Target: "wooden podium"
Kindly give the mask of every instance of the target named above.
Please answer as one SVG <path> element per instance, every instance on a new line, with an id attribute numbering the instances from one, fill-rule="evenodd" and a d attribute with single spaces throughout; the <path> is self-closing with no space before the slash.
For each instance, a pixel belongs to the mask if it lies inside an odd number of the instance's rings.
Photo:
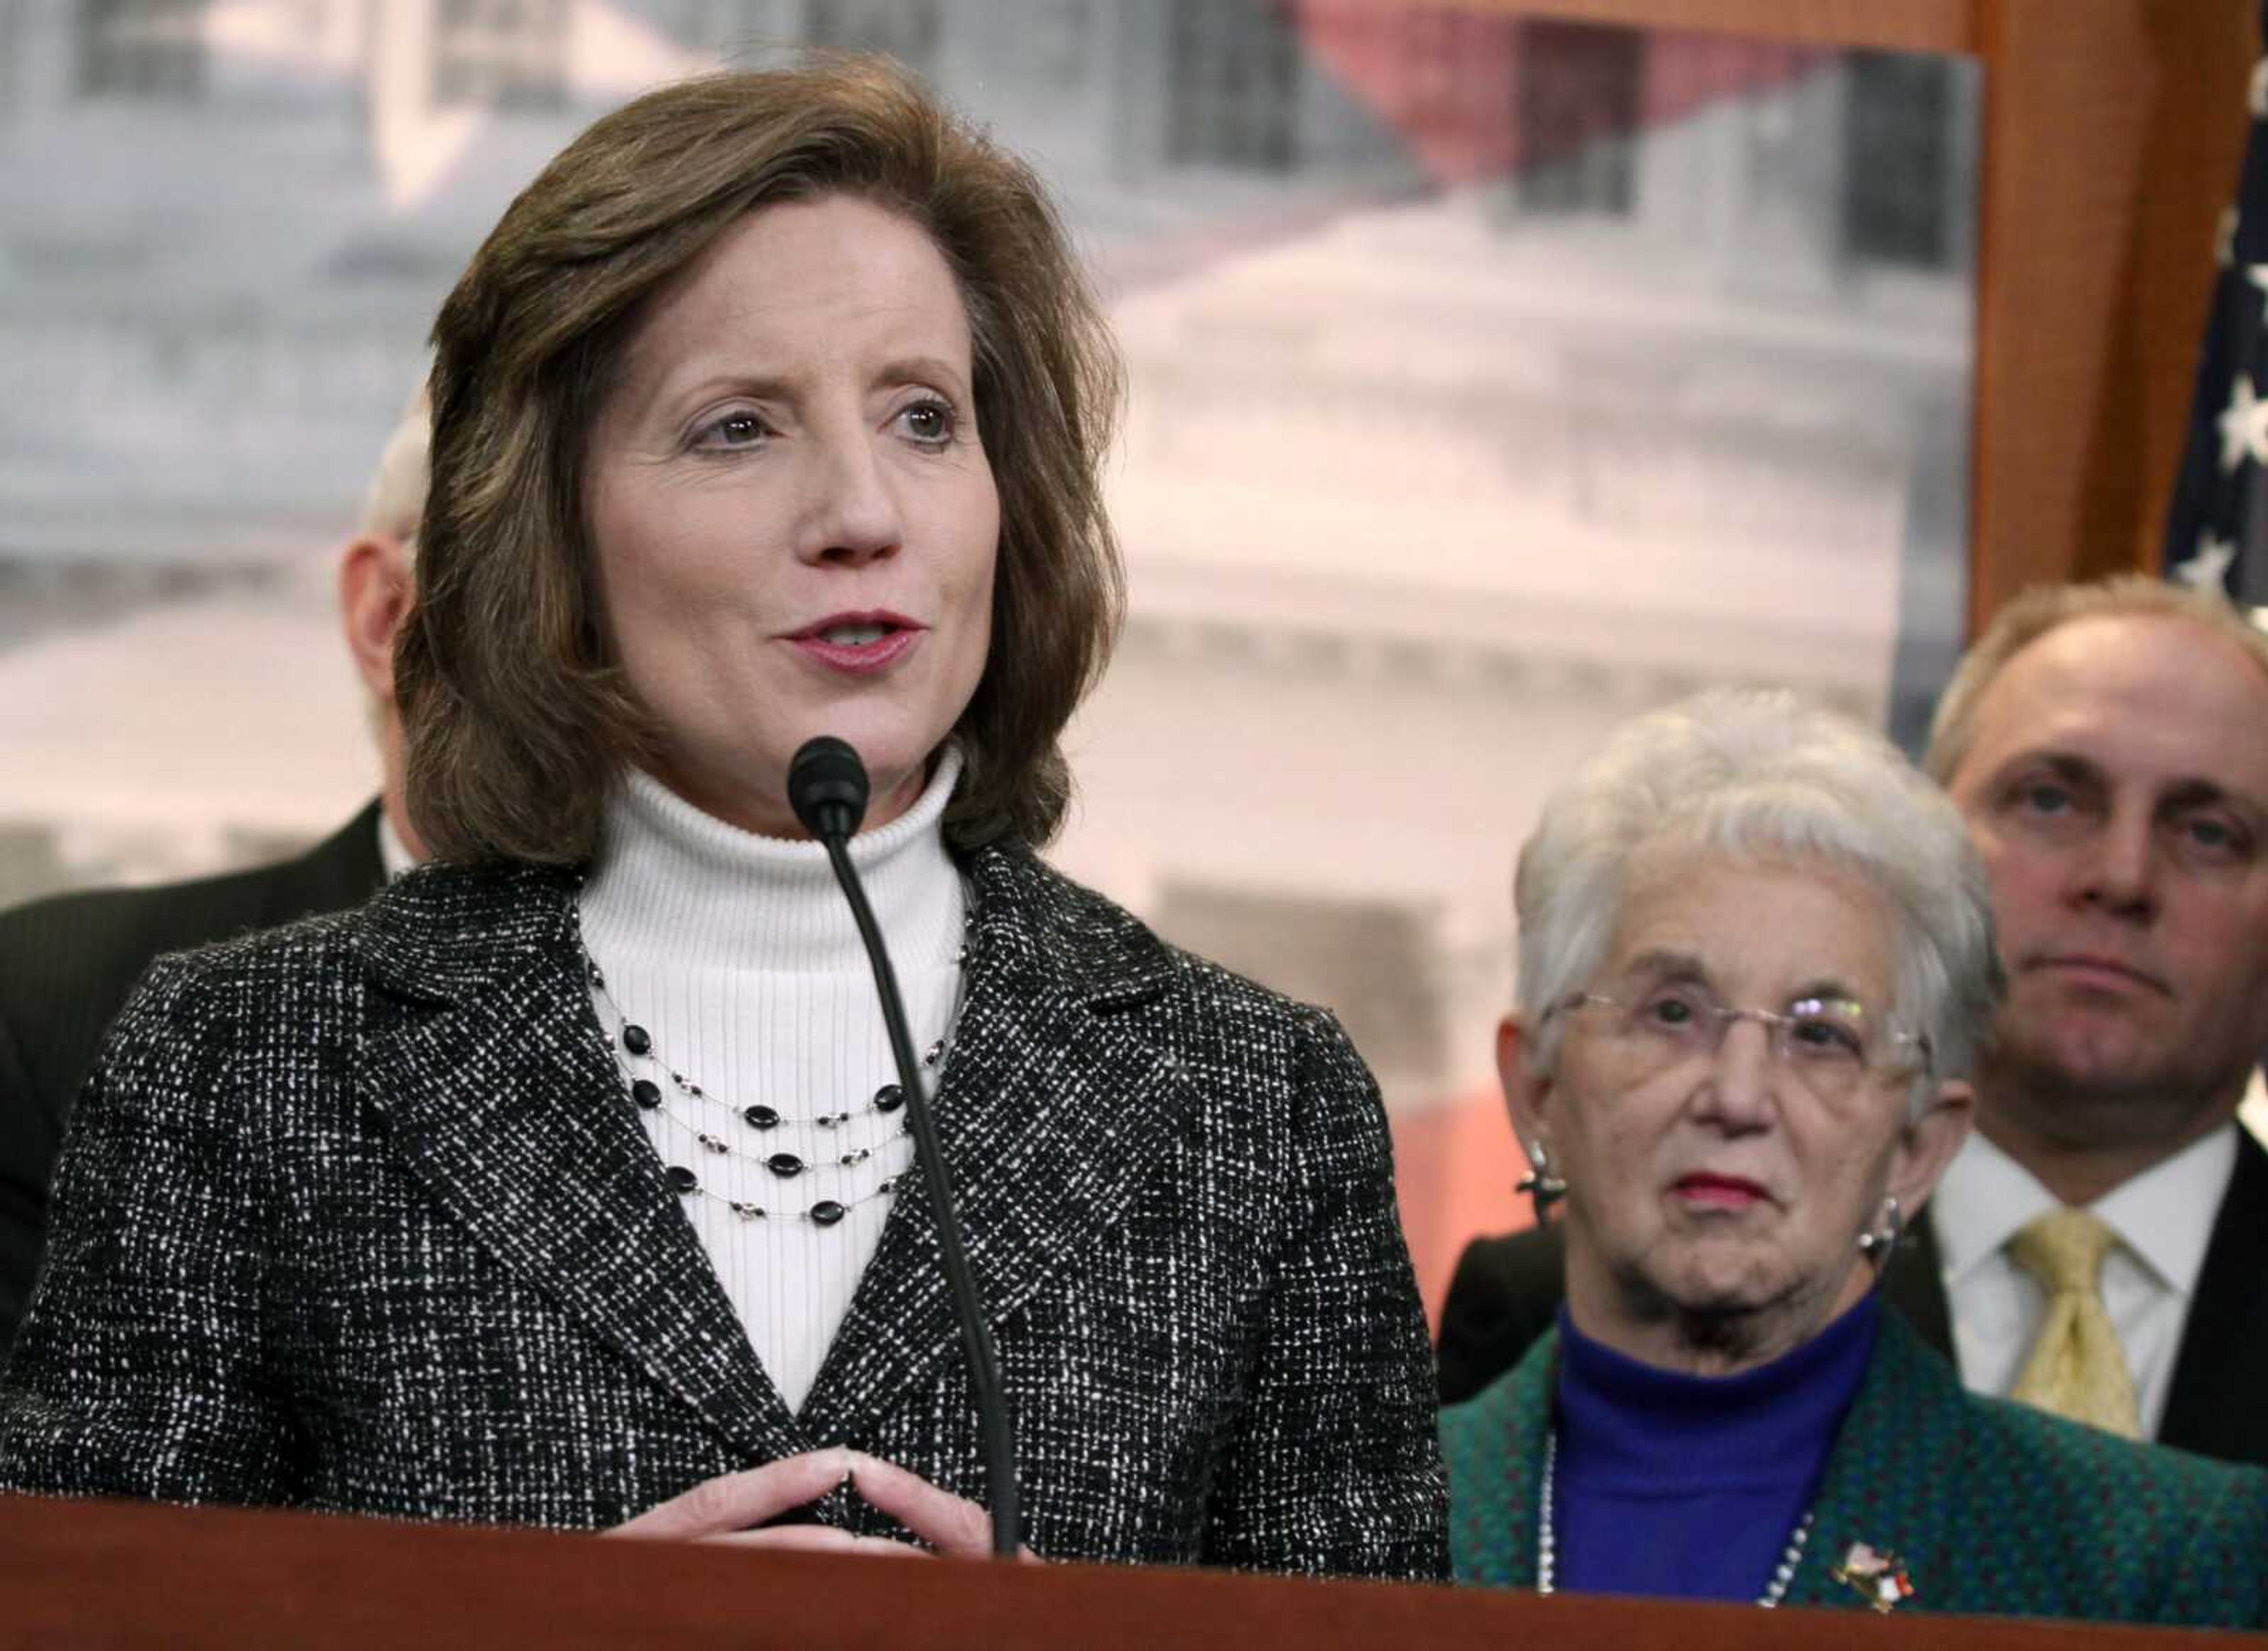
<path id="1" fill-rule="evenodd" d="M 1320 1583 L 1207 1572 L 795 1554 L 537 1532 L 406 1525 L 342 1517 L 0 1497 L 0 1644 L 83 1647 L 410 1646 L 417 1651 L 545 1646 L 767 1647 L 921 1651 L 935 1647 L 1212 1647 L 1244 1651 L 1366 1647 L 1395 1651 L 1654 1647 L 1707 1651 L 1832 1644 L 1838 1651 L 1969 1647 L 1982 1651 L 2110 1651 L 2154 1641 L 2210 1647 L 2223 1637 L 2043 1623 L 1654 1603 L 1369 1583 Z"/>

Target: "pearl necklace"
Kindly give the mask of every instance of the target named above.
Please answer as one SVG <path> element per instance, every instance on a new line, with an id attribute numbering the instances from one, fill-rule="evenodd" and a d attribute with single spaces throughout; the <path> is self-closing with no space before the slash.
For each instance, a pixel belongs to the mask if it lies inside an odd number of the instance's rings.
<path id="1" fill-rule="evenodd" d="M 1556 1427 L 1547 1434 L 1542 1473 L 1540 1516 L 1536 1560 L 1536 1590 L 1539 1595 L 1550 1596 L 1556 1591 L 1555 1487 L 1557 1435 Z M 1800 1565 L 1814 1521 L 1814 1511 L 1807 1509 L 1794 1528 L 1779 1562 L 1756 1604 L 1765 1610 L 1774 1609 L 1782 1603 Z"/>

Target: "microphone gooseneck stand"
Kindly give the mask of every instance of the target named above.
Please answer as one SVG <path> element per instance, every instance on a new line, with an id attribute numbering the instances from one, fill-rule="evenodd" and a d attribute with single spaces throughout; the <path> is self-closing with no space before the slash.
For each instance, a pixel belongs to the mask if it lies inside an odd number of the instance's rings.
<path id="1" fill-rule="evenodd" d="M 847 846 L 863 818 L 869 794 L 868 778 L 856 751 L 840 739 L 822 736 L 804 743 L 792 758 L 788 776 L 789 797 L 799 821 L 824 846 L 868 956 L 906 1103 L 909 1126 L 937 1224 L 940 1256 L 960 1324 L 978 1413 L 990 1502 L 994 1556 L 1012 1559 L 1018 1553 L 1020 1534 L 1013 1435 L 985 1309 L 972 1273 L 949 1180 L 892 965 Z"/>

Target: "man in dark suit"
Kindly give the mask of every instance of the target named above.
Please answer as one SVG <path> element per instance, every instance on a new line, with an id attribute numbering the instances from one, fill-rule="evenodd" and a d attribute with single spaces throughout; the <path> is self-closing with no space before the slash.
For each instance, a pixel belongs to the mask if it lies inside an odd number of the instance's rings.
<path id="1" fill-rule="evenodd" d="M 383 791 L 336 833 L 296 859 L 270 866 L 161 886 L 87 891 L 54 896 L 0 914 L 0 1352 L 11 1341 L 36 1279 L 46 1222 L 47 1192 L 72 1102 L 94 1063 L 111 1022 L 154 957 L 363 902 L 394 871 L 423 857 L 403 803 L 401 729 L 393 707 L 391 642 L 410 598 L 410 547 L 425 495 L 427 405 L 421 392 L 389 439 L 374 477 L 357 534 L 342 552 L 339 593 L 348 646 L 371 696 L 384 774 Z"/>
<path id="2" fill-rule="evenodd" d="M 2268 1461 L 2268 1154 L 2235 1119 L 2268 1030 L 2268 638 L 2219 598 L 2135 579 L 2031 592 L 2005 611 L 1967 657 L 1941 702 L 1925 765 L 1964 812 L 1990 877 L 2010 990 L 1977 1082 L 1977 1132 L 1885 1271 L 1882 1290 L 1979 1391 L 2010 1394 L 2112 1427 L 2231 1461 Z M 1551 1322 L 1561 1294 L 1559 1239 L 1546 1230 L 1477 1241 L 1462 1256 L 1442 1316 L 1438 1375 L 1445 1403 L 1469 1397 L 1510 1367 Z"/>

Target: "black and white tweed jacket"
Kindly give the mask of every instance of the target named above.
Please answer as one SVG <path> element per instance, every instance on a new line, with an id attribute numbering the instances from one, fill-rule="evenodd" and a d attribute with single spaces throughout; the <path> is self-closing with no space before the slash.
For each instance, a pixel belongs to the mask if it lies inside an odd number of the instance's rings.
<path id="1" fill-rule="evenodd" d="M 571 874 L 524 868 L 417 873 L 359 910 L 160 960 L 125 1014 L 78 1107 L 56 1189 L 48 1265 L 0 1390 L 0 1485 L 24 1490 L 299 1506 L 391 1515 L 593 1528 L 614 1523 L 710 1476 L 824 1444 L 850 1444 L 981 1497 L 983 1479 L 974 1413 L 924 1192 L 909 1182 L 801 1414 L 791 1414 L 762 1369 L 638 1124 L 589 1004 L 573 924 Z M 1028 1540 L 1042 1555 L 1429 1579 L 1446 1573 L 1445 1513 L 1427 1339 L 1393 1203 L 1389 1147 L 1374 1083 L 1332 1020 L 1168 948 L 1128 915 L 1017 851 L 984 850 L 970 862 L 979 917 L 968 1002 L 936 1106 L 1016 1416 Z M 820 1516 L 868 1530 L 887 1522 L 838 1495 Z"/>

